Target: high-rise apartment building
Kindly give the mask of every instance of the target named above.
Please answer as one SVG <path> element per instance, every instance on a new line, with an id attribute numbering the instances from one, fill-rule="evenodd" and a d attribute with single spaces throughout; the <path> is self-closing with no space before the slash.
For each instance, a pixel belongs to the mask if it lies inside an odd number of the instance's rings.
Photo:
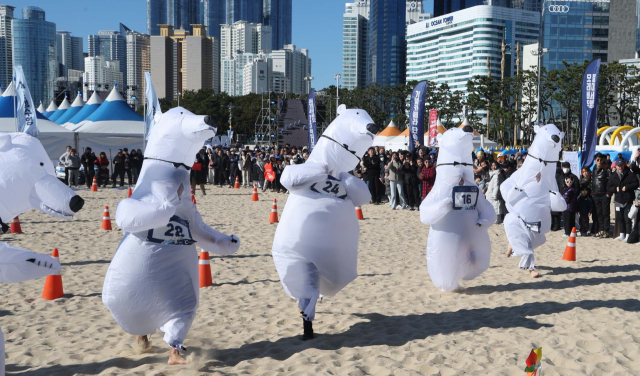
<path id="1" fill-rule="evenodd" d="M 47 103 L 52 100 L 54 82 L 57 75 L 56 36 L 56 24 L 46 21 L 44 10 L 37 7 L 30 6 L 23 8 L 22 19 L 12 19 L 12 26 L 13 64 L 22 66 L 34 103 Z"/>
<path id="2" fill-rule="evenodd" d="M 11 24 L 13 17 L 14 7 L 7 5 L 0 5 L 0 84 L 7 88 L 12 78 L 13 61 L 12 58 L 12 39 Z"/>
<path id="3" fill-rule="evenodd" d="M 350 89 L 357 87 L 364 87 L 367 83 L 368 69 L 372 68 L 372 64 L 371 56 L 369 52 L 370 44 L 371 12 L 372 0 L 356 0 L 346 4 L 343 19 L 343 70 L 342 75 L 344 87 Z M 404 24 L 407 26 L 414 23 L 423 21 L 432 17 L 432 14 L 425 13 L 424 1 L 404 0 L 402 2 L 405 12 Z M 401 27 L 396 22 L 390 22 L 388 26 Z M 383 31 L 385 27 L 383 23 Z"/>
<path id="4" fill-rule="evenodd" d="M 151 62 L 151 75 L 158 97 L 174 100 L 177 94 L 189 90 L 211 89 L 218 94 L 220 85 L 219 48 L 219 40 L 215 38 L 206 36 L 206 29 L 204 25 L 196 24 L 190 25 L 194 32 L 194 36 L 184 29 L 174 30 L 171 25 L 160 25 L 160 36 L 150 36 Z"/>
<path id="5" fill-rule="evenodd" d="M 406 0 L 371 0 L 369 27 L 369 38 L 367 76 L 367 84 L 379 83 L 394 86 L 405 82 L 406 58 L 406 44 L 405 40 L 406 26 Z"/>
<path id="6" fill-rule="evenodd" d="M 284 45 L 292 43 L 292 0 L 264 0 L 263 7 L 263 19 L 262 24 L 272 27 L 272 48 L 275 50 L 283 49 Z"/>
<path id="7" fill-rule="evenodd" d="M 57 31 L 56 38 L 56 43 L 58 67 L 57 73 L 58 77 L 67 77 L 69 69 L 84 71 L 83 42 L 83 38 L 71 36 L 71 33 L 66 31 Z"/>
<path id="8" fill-rule="evenodd" d="M 126 36 L 127 56 L 127 74 L 126 101 L 130 104 L 142 103 L 146 90 L 146 84 L 144 72 L 149 72 L 151 68 L 150 63 L 150 39 L 149 35 L 140 33 L 133 31 L 129 31 Z"/>
<path id="9" fill-rule="evenodd" d="M 120 70 L 123 74 L 123 82 L 118 83 L 125 89 L 127 85 L 127 61 L 126 36 L 121 34 L 119 31 L 100 31 L 95 35 L 88 35 L 88 57 L 102 56 L 105 61 L 118 61 L 120 65 Z"/>
<path id="10" fill-rule="evenodd" d="M 434 0 L 433 12 L 435 17 L 437 17 L 468 8 L 479 5 L 490 5 L 525 10 L 541 12 L 543 0 Z"/>
<path id="11" fill-rule="evenodd" d="M 97 89 L 97 91 L 110 91 L 117 82 L 119 87 L 118 91 L 123 92 L 123 86 L 119 83 L 123 81 L 123 72 L 120 71 L 120 66 L 119 61 L 107 60 L 102 56 L 85 57 L 85 71 L 83 74 L 84 89 L 83 87 L 83 98 L 88 98 L 90 93 Z"/>
<path id="12" fill-rule="evenodd" d="M 237 21 L 230 25 L 223 25 L 221 28 L 221 58 L 231 58 L 241 53 L 252 53 L 256 54 L 263 51 L 272 51 L 272 30 L 270 26 L 266 26 L 259 23 L 252 23 L 245 21 Z"/>

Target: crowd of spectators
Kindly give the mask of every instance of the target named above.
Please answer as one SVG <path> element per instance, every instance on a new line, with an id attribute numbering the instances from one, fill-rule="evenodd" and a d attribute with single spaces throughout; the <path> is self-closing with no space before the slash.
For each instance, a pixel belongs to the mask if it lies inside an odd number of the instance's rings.
<path id="1" fill-rule="evenodd" d="M 615 208 L 615 222 L 619 235 L 615 240 L 638 243 L 638 222 L 633 207 L 640 207 L 638 199 L 640 182 L 640 151 L 636 151 L 629 162 L 620 153 L 613 162 L 608 155 L 598 153 L 595 157 L 595 164 L 592 169 L 584 168 L 579 172 L 580 176 L 575 175 L 568 162 L 557 163 L 556 178 L 559 190 L 567 203 L 567 210 L 561 213 L 552 212 L 552 231 L 564 230 L 564 236 L 569 236 L 574 226 L 578 228 L 580 236 L 594 236 L 608 239 L 611 235 L 611 197 Z M 280 183 L 280 177 L 287 165 L 304 164 L 310 155 L 307 147 L 299 148 L 288 144 L 283 147 L 227 148 L 206 146 L 202 148 L 195 157 L 190 173 L 192 187 L 199 187 L 202 194 L 206 194 L 205 184 L 232 188 L 237 180 L 242 187 L 250 188 L 255 184 L 264 191 L 288 193 Z M 374 205 L 386 203 L 394 210 L 418 210 L 421 203 L 429 194 L 434 185 L 437 174 L 437 149 L 418 145 L 414 151 L 389 151 L 382 147 L 371 147 L 352 173 L 367 183 Z M 113 187 L 125 185 L 125 175 L 129 186 L 135 185 L 142 167 L 144 156 L 141 150 L 119 149 L 110 162 L 105 152 L 100 152 L 98 158 L 91 148 L 86 148 L 81 156 L 70 145 L 59 160 L 65 168 L 65 184 L 78 187 L 80 178 L 80 166 L 84 171 L 84 182 L 89 189 L 95 176 L 99 186 L 105 187 L 111 182 Z M 473 170 L 476 183 L 494 208 L 498 217 L 496 224 L 501 224 L 508 211 L 500 191 L 501 184 L 520 168 L 527 157 L 526 151 L 513 154 L 479 151 L 473 153 Z M 264 177 L 266 170 L 272 174 L 273 179 Z"/>

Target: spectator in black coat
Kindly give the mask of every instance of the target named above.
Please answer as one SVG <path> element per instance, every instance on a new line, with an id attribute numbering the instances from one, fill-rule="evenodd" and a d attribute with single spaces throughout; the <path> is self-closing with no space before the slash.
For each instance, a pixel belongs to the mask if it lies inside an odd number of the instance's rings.
<path id="1" fill-rule="evenodd" d="M 87 147 L 84 154 L 81 157 L 81 163 L 84 168 L 85 182 L 87 187 L 90 189 L 93 182 L 93 178 L 95 175 L 94 167 L 97 159 L 93 153 L 90 147 Z"/>
<path id="2" fill-rule="evenodd" d="M 368 184 L 372 199 L 372 203 L 376 205 L 380 205 L 380 194 L 384 194 L 384 189 L 382 189 L 380 180 L 381 170 L 381 161 L 379 157 L 375 154 L 375 150 L 371 147 L 366 154 L 363 159 L 365 171 L 368 179 Z"/>
<path id="3" fill-rule="evenodd" d="M 599 237 L 608 238 L 610 229 L 610 195 L 607 189 L 611 171 L 609 169 L 606 157 L 603 154 L 599 153 L 595 157 L 595 161 L 596 165 L 592 173 L 592 191 L 591 193 L 594 205 L 595 214 L 594 223 L 598 224 L 594 230 L 595 236 Z"/>
<path id="4" fill-rule="evenodd" d="M 120 178 L 120 187 L 124 186 L 125 165 L 126 159 L 121 148 L 119 149 L 117 155 L 114 157 L 112 162 L 114 167 L 113 168 L 114 170 L 112 178 L 113 183 L 112 188 L 116 188 L 116 177 L 119 176 Z"/>
<path id="5" fill-rule="evenodd" d="M 616 213 L 616 220 L 618 224 L 620 232 L 620 236 L 614 240 L 625 241 L 632 230 L 632 222 L 628 215 L 635 198 L 635 194 L 634 190 L 638 188 L 640 184 L 635 176 L 626 165 L 626 161 L 620 157 L 616 162 L 616 171 L 611 174 L 609 181 L 607 185 L 607 190 L 610 194 L 614 194 L 614 201 Z"/>

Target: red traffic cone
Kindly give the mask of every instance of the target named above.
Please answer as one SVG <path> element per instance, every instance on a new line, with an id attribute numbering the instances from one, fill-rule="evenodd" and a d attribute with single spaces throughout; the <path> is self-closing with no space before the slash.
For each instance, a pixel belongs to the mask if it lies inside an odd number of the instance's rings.
<path id="1" fill-rule="evenodd" d="M 93 177 L 93 181 L 92 183 L 91 190 L 92 192 L 96 192 L 98 191 L 98 187 L 96 177 Z"/>
<path id="2" fill-rule="evenodd" d="M 279 223 L 278 218 L 277 205 L 277 201 L 278 200 L 274 199 L 269 220 L 269 223 Z"/>
<path id="3" fill-rule="evenodd" d="M 194 191 L 193 186 L 191 186 L 191 200 L 194 205 L 196 205 L 196 201 Z"/>
<path id="4" fill-rule="evenodd" d="M 209 253 L 203 250 L 200 252 L 199 267 L 199 272 L 200 288 L 207 287 L 212 285 L 212 277 L 210 265 Z"/>
<path id="5" fill-rule="evenodd" d="M 254 183 L 254 187 L 252 195 L 252 201 L 259 201 L 259 199 L 257 187 L 257 183 Z"/>
<path id="6" fill-rule="evenodd" d="M 55 274 L 47 276 L 42 296 L 43 299 L 50 300 L 54 300 L 63 297 L 63 287 L 62 280 L 60 271 L 55 273 Z M 59 261 L 59 254 L 57 248 L 53 250 L 52 257 Z"/>
<path id="7" fill-rule="evenodd" d="M 129 187 L 128 191 L 127 198 L 130 198 L 132 196 L 132 192 L 133 192 L 131 187 Z"/>
<path id="8" fill-rule="evenodd" d="M 239 177 L 237 175 L 236 178 L 234 186 L 234 189 L 239 189 L 240 187 L 239 181 Z"/>
<path id="9" fill-rule="evenodd" d="M 356 206 L 355 209 L 358 221 L 359 220 L 364 220 L 363 214 L 362 210 L 360 206 Z"/>
<path id="10" fill-rule="evenodd" d="M 105 230 L 112 230 L 112 226 L 109 211 L 108 206 L 105 206 L 104 214 L 101 228 Z"/>
<path id="11" fill-rule="evenodd" d="M 571 261 L 576 261 L 576 228 L 574 227 L 568 240 L 568 241 L 562 260 Z"/>
<path id="12" fill-rule="evenodd" d="M 10 227 L 10 233 L 15 234 L 20 234 L 22 233 L 19 217 L 15 217 L 11 222 Z"/>

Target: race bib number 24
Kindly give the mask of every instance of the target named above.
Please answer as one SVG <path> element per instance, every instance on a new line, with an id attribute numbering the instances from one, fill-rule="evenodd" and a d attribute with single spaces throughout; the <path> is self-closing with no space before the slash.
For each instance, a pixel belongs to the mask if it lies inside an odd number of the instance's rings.
<path id="1" fill-rule="evenodd" d="M 330 175 L 325 176 L 312 183 L 309 187 L 311 191 L 316 193 L 333 197 L 340 199 L 347 199 L 347 194 L 346 190 L 340 180 Z"/>

